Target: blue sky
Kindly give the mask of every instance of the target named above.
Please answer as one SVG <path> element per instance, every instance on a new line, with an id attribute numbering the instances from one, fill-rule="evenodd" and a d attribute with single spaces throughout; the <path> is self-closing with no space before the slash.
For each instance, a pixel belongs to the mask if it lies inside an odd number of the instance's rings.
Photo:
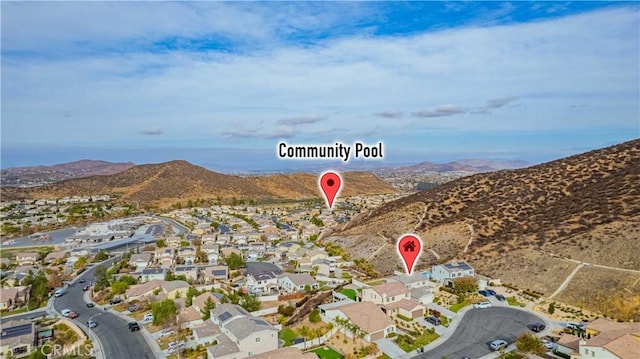
<path id="1" fill-rule="evenodd" d="M 373 143 L 384 141 L 386 163 L 436 162 L 465 158 L 520 159 L 538 163 L 640 137 L 639 43 L 640 9 L 638 2 L 461 2 L 2 2 L 1 167 L 53 164 L 86 158 L 143 163 L 182 159 L 222 171 L 297 168 L 309 162 L 278 160 L 275 149 L 280 140 L 292 144 Z"/>

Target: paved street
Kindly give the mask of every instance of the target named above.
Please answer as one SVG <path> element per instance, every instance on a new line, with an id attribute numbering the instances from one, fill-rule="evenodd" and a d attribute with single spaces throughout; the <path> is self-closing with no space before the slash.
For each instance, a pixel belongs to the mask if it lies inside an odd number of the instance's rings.
<path id="1" fill-rule="evenodd" d="M 453 358 L 461 358 L 465 356 L 472 358 L 479 358 L 492 352 L 488 347 L 488 343 L 495 339 L 504 339 L 511 345 L 518 336 L 528 331 L 527 324 L 546 321 L 530 312 L 507 307 L 494 307 L 485 309 L 469 309 L 461 319 L 457 319 L 459 323 L 452 335 L 443 343 L 435 348 L 419 355 L 416 352 L 414 358 L 430 358 L 439 359 L 444 357 Z"/>
<path id="2" fill-rule="evenodd" d="M 140 332 L 130 332 L 127 327 L 127 321 L 112 313 L 99 308 L 87 308 L 83 297 L 82 284 L 77 282 L 66 289 L 66 293 L 60 297 L 54 299 L 54 307 L 59 312 L 64 309 L 69 309 L 78 313 L 79 317 L 73 321 L 81 326 L 87 332 L 86 322 L 92 317 L 98 324 L 93 330 L 100 340 L 104 351 L 104 358 L 134 358 L 138 359 L 149 358 L 154 358 L 153 353 L 143 336 Z M 95 267 L 92 267 L 78 278 L 85 278 L 88 282 L 93 280 Z"/>

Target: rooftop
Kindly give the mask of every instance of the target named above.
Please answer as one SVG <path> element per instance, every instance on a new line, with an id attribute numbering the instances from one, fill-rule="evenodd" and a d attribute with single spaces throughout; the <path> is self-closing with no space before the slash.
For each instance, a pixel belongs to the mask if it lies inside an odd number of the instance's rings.
<path id="1" fill-rule="evenodd" d="M 254 317 L 239 317 L 228 322 L 224 324 L 225 329 L 229 330 L 238 340 L 244 339 L 253 333 L 262 331 L 267 330 L 272 330 L 277 332 L 277 329 L 263 319 Z"/>
<path id="2" fill-rule="evenodd" d="M 279 278 L 282 278 L 287 277 L 297 286 L 312 285 L 317 283 L 317 281 L 307 273 L 293 274 L 295 273 L 286 273 L 279 276 Z"/>
<path id="3" fill-rule="evenodd" d="M 367 333 L 371 333 L 379 331 L 393 325 L 392 320 L 385 314 L 382 311 L 378 306 L 371 302 L 357 302 L 348 304 L 339 308 L 351 321 L 354 324 L 358 326 Z"/>
<path id="4" fill-rule="evenodd" d="M 217 337 L 217 344 L 207 348 L 208 357 L 213 358 L 221 357 L 235 353 L 237 353 L 240 351 L 237 345 L 225 334 L 222 334 Z"/>
<path id="5" fill-rule="evenodd" d="M 399 282 L 388 282 L 372 287 L 372 289 L 381 295 L 384 296 L 390 297 L 407 293 L 409 290 L 405 285 Z"/>
<path id="6" fill-rule="evenodd" d="M 204 322 L 204 323 L 193 328 L 194 334 L 196 334 L 199 338 L 203 338 L 216 335 L 221 333 L 221 331 L 219 327 L 212 322 L 208 320 Z"/>
<path id="7" fill-rule="evenodd" d="M 254 275 L 254 277 L 258 274 L 262 272 L 270 272 L 276 275 L 282 274 L 281 268 L 274 264 L 265 262 L 248 262 L 246 265 L 246 274 L 250 274 Z"/>
<path id="8" fill-rule="evenodd" d="M 217 318 L 218 323 L 223 324 L 227 321 L 234 317 L 239 316 L 246 316 L 250 314 L 240 306 L 228 303 L 226 303 L 216 307 L 212 312 L 212 316 Z"/>

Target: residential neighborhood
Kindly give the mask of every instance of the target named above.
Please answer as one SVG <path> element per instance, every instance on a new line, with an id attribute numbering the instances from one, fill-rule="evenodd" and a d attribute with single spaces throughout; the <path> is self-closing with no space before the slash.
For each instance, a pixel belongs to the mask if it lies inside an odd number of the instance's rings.
<path id="1" fill-rule="evenodd" d="M 51 309 L 51 301 L 73 289 L 69 286 L 87 270 L 92 273 L 80 287 L 84 300 L 141 326 L 141 333 L 153 341 L 157 357 L 174 358 L 179 353 L 205 358 L 285 357 L 290 358 L 325 357 L 318 353 L 333 352 L 344 358 L 411 357 L 451 336 L 463 314 L 483 303 L 499 308 L 517 308 L 533 297 L 512 294 L 513 290 L 502 285 L 500 279 L 480 275 L 466 262 L 457 259 L 438 264 L 410 275 L 399 271 L 388 277 L 363 277 L 356 262 L 332 245 L 321 244 L 317 237 L 339 216 L 351 216 L 352 212 L 330 212 L 312 209 L 262 209 L 258 207 L 214 206 L 208 208 L 180 209 L 167 213 L 165 217 L 141 216 L 92 224 L 78 229 L 54 247 L 16 248 L 3 258 L 0 310 L 11 313 L 44 306 Z M 544 333 L 555 350 L 572 358 L 595 357 L 606 351 L 619 358 L 627 358 L 623 347 L 638 340 L 637 324 L 623 324 L 597 319 L 579 336 L 570 333 L 557 321 Z M 5 322 L 20 329 L 23 336 L 3 337 L 2 350 L 19 357 L 37 347 L 31 339 L 41 327 L 33 322 L 33 330 L 17 322 Z M 40 277 L 51 288 L 44 298 L 33 301 L 33 284 Z M 68 326 L 82 332 L 68 316 L 58 314 Z M 534 301 L 527 305 L 535 311 L 542 307 Z"/>

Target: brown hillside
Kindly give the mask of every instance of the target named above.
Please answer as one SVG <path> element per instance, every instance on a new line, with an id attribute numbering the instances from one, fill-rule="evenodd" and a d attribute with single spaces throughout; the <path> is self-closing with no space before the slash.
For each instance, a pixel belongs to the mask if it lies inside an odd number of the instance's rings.
<path id="1" fill-rule="evenodd" d="M 142 165 L 136 166 L 115 175 L 99 176 L 68 180 L 46 186 L 29 188 L 2 188 L 3 199 L 22 198 L 45 198 L 97 194 L 118 194 L 124 202 L 136 202 L 143 204 L 167 205 L 190 199 L 213 199 L 217 198 L 228 199 L 233 197 L 257 200 L 267 198 L 298 199 L 320 197 L 316 182 L 318 177 L 308 174 L 279 175 L 247 178 L 216 173 L 184 161 L 172 161 L 166 163 Z M 388 185 L 370 173 L 345 173 L 345 180 L 349 185 L 345 195 L 386 193 L 395 191 Z"/>
<path id="2" fill-rule="evenodd" d="M 295 173 L 288 175 L 275 175 L 251 178 L 258 187 L 264 188 L 277 197 L 290 198 L 315 197 L 319 197 L 318 176 L 306 173 Z M 367 172 L 347 172 L 341 174 L 343 182 L 340 196 L 370 195 L 377 194 L 391 193 L 396 192 L 391 186 L 374 175 Z"/>
<path id="3" fill-rule="evenodd" d="M 569 259 L 614 267 L 640 270 L 640 213 L 640 139 L 524 169 L 501 171 L 470 176 L 389 203 L 350 222 L 345 229 L 328 239 L 342 244 L 356 257 L 368 257 L 380 273 L 388 273 L 401 264 L 398 259 L 390 261 L 385 250 L 374 252 L 369 248 L 391 247 L 402 233 L 411 232 L 419 233 L 429 250 L 421 257 L 420 266 L 426 267 L 437 262 L 436 253 L 443 260 L 458 258 L 467 260 L 482 273 L 540 291 L 548 295 L 554 292 L 576 264 Z M 640 296 L 640 288 L 617 288 L 626 295 Z M 571 294 L 562 293 L 564 298 L 572 298 Z"/>

